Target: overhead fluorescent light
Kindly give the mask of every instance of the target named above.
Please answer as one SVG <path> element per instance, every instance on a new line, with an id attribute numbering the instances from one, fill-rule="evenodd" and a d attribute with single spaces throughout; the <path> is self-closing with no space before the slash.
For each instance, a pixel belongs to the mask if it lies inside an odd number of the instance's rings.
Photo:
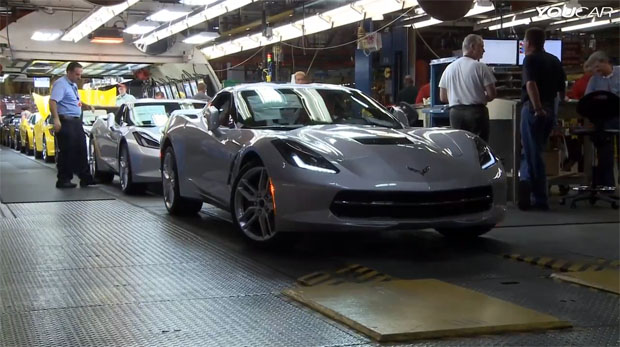
<path id="1" fill-rule="evenodd" d="M 42 30 L 38 30 L 33 33 L 31 37 L 31 40 L 38 41 L 53 41 L 59 38 L 63 33 L 61 30 L 50 30 L 44 29 Z"/>
<path id="2" fill-rule="evenodd" d="M 141 21 L 130 26 L 124 30 L 122 30 L 126 33 L 134 35 L 143 35 L 148 33 L 154 30 L 161 25 L 157 22 L 143 21 Z"/>
<path id="3" fill-rule="evenodd" d="M 430 26 L 441 23 L 443 22 L 434 18 L 431 18 L 420 22 L 412 23 L 411 27 L 415 29 L 423 28 L 424 27 Z"/>
<path id="4" fill-rule="evenodd" d="M 496 10 L 495 9 L 495 8 L 491 3 L 491 6 L 482 6 L 477 3 L 474 6 L 464 17 L 469 17 L 488 12 Z"/>
<path id="5" fill-rule="evenodd" d="M 209 59 L 213 59 L 242 51 L 272 44 L 300 37 L 309 33 L 314 33 L 360 21 L 365 18 L 369 18 L 413 7 L 417 5 L 417 0 L 386 1 L 382 0 L 360 0 L 307 18 L 304 20 L 301 19 L 293 23 L 285 24 L 272 29 L 273 35 L 269 38 L 265 37 L 262 33 L 256 33 L 219 44 L 209 45 L 201 50 Z M 306 28 L 306 23 L 312 17 L 313 25 Z M 244 0 L 235 0 L 235 2 L 240 1 Z"/>
<path id="6" fill-rule="evenodd" d="M 507 22 L 495 25 L 490 26 L 487 30 L 498 30 L 504 28 L 513 27 L 521 25 L 526 25 L 531 23 L 531 19 L 529 18 L 523 18 L 525 19 L 514 20 Z"/>
<path id="7" fill-rule="evenodd" d="M 607 20 L 598 21 L 594 21 L 587 23 L 586 23 L 570 26 L 560 28 L 562 32 L 572 31 L 589 28 L 594 27 L 602 26 L 605 25 L 610 24 L 613 22 L 609 19 L 605 19 Z"/>
<path id="8" fill-rule="evenodd" d="M 170 22 L 180 18 L 192 12 L 188 10 L 176 9 L 163 9 L 146 18 L 151 21 L 162 22 Z"/>
<path id="9" fill-rule="evenodd" d="M 180 0 L 181 3 L 188 6 L 207 6 L 213 3 L 219 1 L 217 0 Z"/>
<path id="10" fill-rule="evenodd" d="M 195 35 L 189 37 L 184 40 L 183 39 L 183 43 L 192 44 L 201 44 L 214 40 L 220 36 L 218 33 L 214 32 L 202 32 Z"/>
<path id="11" fill-rule="evenodd" d="M 255 1 L 256 0 L 224 0 L 224 1 L 193 14 L 189 15 L 184 19 L 167 27 L 155 31 L 135 41 L 134 43 L 147 46 L 158 41 L 173 35 L 211 19 L 216 18 L 229 12 L 234 11 Z"/>
<path id="12" fill-rule="evenodd" d="M 137 3 L 140 0 L 128 0 L 120 4 L 112 6 L 104 6 L 97 7 L 92 11 L 83 19 L 71 28 L 61 39 L 63 41 L 70 41 L 77 42 L 95 30 L 109 21 L 116 16 L 124 11 L 131 6 Z"/>

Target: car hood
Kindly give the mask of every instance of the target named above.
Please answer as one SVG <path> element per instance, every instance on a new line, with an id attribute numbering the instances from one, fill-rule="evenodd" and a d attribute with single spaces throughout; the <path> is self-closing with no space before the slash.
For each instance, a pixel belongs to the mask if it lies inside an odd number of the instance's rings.
<path id="1" fill-rule="evenodd" d="M 408 129 L 391 129 L 369 126 L 345 125 L 324 125 L 305 127 L 289 132 L 285 138 L 307 145 L 330 161 L 337 163 L 346 169 L 361 177 L 379 180 L 410 180 L 415 178 L 427 181 L 436 180 L 440 181 L 451 180 L 467 175 L 479 175 L 481 169 L 477 157 L 477 153 L 471 137 L 468 133 L 459 130 L 432 128 Z"/>

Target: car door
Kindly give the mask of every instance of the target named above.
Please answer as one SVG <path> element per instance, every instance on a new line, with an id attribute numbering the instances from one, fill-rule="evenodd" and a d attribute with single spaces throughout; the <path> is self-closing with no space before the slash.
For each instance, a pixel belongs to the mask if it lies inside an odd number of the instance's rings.
<path id="1" fill-rule="evenodd" d="M 230 191 L 227 183 L 232 161 L 242 146 L 240 142 L 241 130 L 236 127 L 237 121 L 237 111 L 233 93 L 225 91 L 218 94 L 211 104 L 219 110 L 219 128 L 215 131 L 208 130 L 207 121 L 204 116 L 195 122 L 188 122 L 186 126 L 186 132 L 189 136 L 187 140 L 191 145 L 191 150 L 188 150 L 188 160 L 187 171 L 192 182 L 200 187 L 201 191 L 222 205 L 227 205 L 230 197 Z M 202 163 L 196 166 L 195 163 Z"/>
<path id="2" fill-rule="evenodd" d="M 97 144 L 99 148 L 101 156 L 100 158 L 111 168 L 118 172 L 118 158 L 117 160 L 118 147 L 120 143 L 122 126 L 126 126 L 126 119 L 128 119 L 128 107 L 125 103 L 119 109 L 114 118 L 108 119 L 106 128 L 101 131 L 96 138 Z"/>

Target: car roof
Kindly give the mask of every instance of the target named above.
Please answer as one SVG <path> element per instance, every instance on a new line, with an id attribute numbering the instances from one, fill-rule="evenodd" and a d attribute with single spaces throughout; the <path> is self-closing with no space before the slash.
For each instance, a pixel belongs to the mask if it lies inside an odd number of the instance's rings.
<path id="1" fill-rule="evenodd" d="M 202 103 L 206 105 L 206 103 L 204 100 L 188 99 L 159 99 L 149 98 L 145 98 L 143 99 L 138 99 L 134 101 L 125 103 L 126 104 L 132 104 L 136 105 L 147 104 L 158 104 L 167 103 L 171 104 L 178 103 Z"/>
<path id="2" fill-rule="evenodd" d="M 225 88 L 222 90 L 229 91 L 233 91 L 238 92 L 246 90 L 251 90 L 255 89 L 259 87 L 267 87 L 277 89 L 288 89 L 292 88 L 301 89 L 330 89 L 347 91 L 356 90 L 351 88 L 343 86 L 331 84 L 314 83 L 306 84 L 300 84 L 288 83 L 278 84 L 272 83 L 262 82 L 259 83 L 242 84 L 230 87 Z"/>

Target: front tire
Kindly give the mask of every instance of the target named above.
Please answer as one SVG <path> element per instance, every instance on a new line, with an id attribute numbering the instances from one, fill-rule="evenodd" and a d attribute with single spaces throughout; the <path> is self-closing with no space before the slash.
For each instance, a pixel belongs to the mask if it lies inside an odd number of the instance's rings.
<path id="1" fill-rule="evenodd" d="M 170 145 L 165 151 L 162 167 L 162 180 L 163 194 L 165 205 L 169 213 L 173 215 L 192 215 L 197 213 L 201 210 L 203 202 L 199 200 L 185 198 L 180 195 L 180 190 L 176 160 L 173 148 Z"/>
<path id="2" fill-rule="evenodd" d="M 114 174 L 112 172 L 108 172 L 100 171 L 97 163 L 96 156 L 94 148 L 94 139 L 89 140 L 89 157 L 88 155 L 89 170 L 92 177 L 97 181 L 103 183 L 108 183 L 112 182 L 114 178 Z"/>
<path id="3" fill-rule="evenodd" d="M 25 149 L 25 153 L 29 156 L 33 155 L 34 154 L 34 150 L 30 148 L 30 142 L 28 138 L 26 140 Z"/>
<path id="4" fill-rule="evenodd" d="M 37 137 L 33 136 L 33 140 L 34 156 L 37 159 L 41 159 L 43 158 L 43 154 L 42 151 L 38 151 L 37 149 L 36 138 Z"/>
<path id="5" fill-rule="evenodd" d="M 47 143 L 45 136 L 43 136 L 42 141 L 43 149 L 42 153 L 44 161 L 48 163 L 51 163 L 55 161 L 55 156 L 50 156 L 48 152 Z"/>
<path id="6" fill-rule="evenodd" d="M 135 183 L 133 182 L 131 165 L 129 153 L 128 149 L 126 144 L 123 144 L 120 151 L 119 160 L 119 176 L 120 178 L 122 191 L 126 194 L 130 195 L 144 192 L 145 186 L 141 184 Z"/>
<path id="7" fill-rule="evenodd" d="M 234 183 L 232 192 L 231 205 L 231 212 L 235 226 L 239 230 L 250 240 L 259 243 L 270 243 L 274 241 L 278 235 L 275 223 L 275 209 L 274 198 L 272 192 L 272 183 L 266 168 L 260 163 L 252 163 L 243 167 Z"/>
<path id="8" fill-rule="evenodd" d="M 15 147 L 14 149 L 18 151 L 21 151 L 21 139 L 19 135 L 16 135 Z"/>
<path id="9" fill-rule="evenodd" d="M 437 228 L 436 230 L 445 237 L 452 239 L 473 239 L 488 232 L 492 230 L 496 226 L 490 225 L 481 225 L 477 226 L 462 228 Z"/>

